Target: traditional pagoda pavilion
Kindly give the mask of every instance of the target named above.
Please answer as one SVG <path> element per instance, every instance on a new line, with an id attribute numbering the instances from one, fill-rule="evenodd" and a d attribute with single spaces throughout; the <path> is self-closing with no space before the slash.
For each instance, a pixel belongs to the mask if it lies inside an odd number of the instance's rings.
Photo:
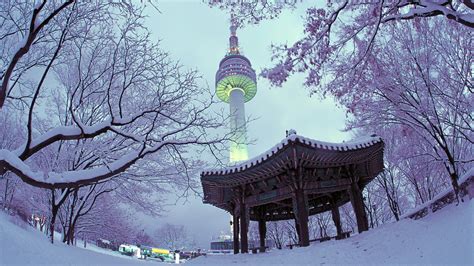
<path id="1" fill-rule="evenodd" d="M 239 246 L 242 253 L 248 253 L 248 232 L 249 220 L 258 221 L 260 238 L 260 251 L 265 251 L 266 222 L 294 219 L 299 239 L 299 246 L 309 246 L 308 216 L 331 210 L 334 223 L 339 237 L 343 234 L 340 220 L 339 207 L 350 201 L 355 213 L 359 233 L 368 230 L 368 223 L 363 201 L 362 192 L 363 188 L 383 170 L 383 142 L 380 137 L 374 135 L 356 140 L 340 143 L 329 143 L 310 139 L 297 135 L 294 131 L 289 133 L 285 139 L 271 149 L 256 158 L 242 162 L 235 166 L 213 171 L 206 171 L 201 174 L 201 180 L 204 192 L 204 203 L 211 204 L 228 212 L 233 216 L 233 241 L 234 253 L 239 253 Z"/>

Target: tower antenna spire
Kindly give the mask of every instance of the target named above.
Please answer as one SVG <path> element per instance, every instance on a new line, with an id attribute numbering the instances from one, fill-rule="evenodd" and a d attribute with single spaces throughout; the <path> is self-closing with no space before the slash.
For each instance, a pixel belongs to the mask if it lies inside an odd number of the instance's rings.
<path id="1" fill-rule="evenodd" d="M 231 36 L 229 38 L 229 54 L 232 55 L 236 55 L 240 54 L 238 42 L 238 38 L 236 34 L 236 31 L 239 26 L 238 22 L 234 14 L 231 14 L 230 23 L 230 34 Z"/>

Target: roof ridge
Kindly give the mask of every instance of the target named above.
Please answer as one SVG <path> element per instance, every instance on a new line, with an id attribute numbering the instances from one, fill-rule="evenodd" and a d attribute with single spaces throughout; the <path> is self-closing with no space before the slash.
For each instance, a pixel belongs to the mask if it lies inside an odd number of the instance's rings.
<path id="1" fill-rule="evenodd" d="M 297 142 L 316 148 L 328 150 L 346 151 L 359 149 L 369 147 L 377 143 L 383 141 L 381 137 L 374 134 L 367 136 L 361 137 L 340 143 L 335 143 L 316 140 L 295 134 L 291 134 L 265 152 L 248 160 L 243 161 L 236 165 L 218 169 L 209 170 L 201 172 L 201 176 L 217 174 L 225 174 L 242 171 L 259 164 L 266 160 L 292 142 L 296 143 Z"/>

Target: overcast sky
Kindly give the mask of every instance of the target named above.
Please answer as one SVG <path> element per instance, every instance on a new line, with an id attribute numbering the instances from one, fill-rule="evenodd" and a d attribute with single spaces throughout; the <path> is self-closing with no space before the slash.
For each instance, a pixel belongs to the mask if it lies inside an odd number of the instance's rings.
<path id="1" fill-rule="evenodd" d="M 266 151 L 284 138 L 286 129 L 295 129 L 298 134 L 311 138 L 325 141 L 338 142 L 349 139 L 349 134 L 341 131 L 344 127 L 345 119 L 345 111 L 336 107 L 332 99 L 320 100 L 317 96 L 310 98 L 308 91 L 302 85 L 304 79 L 300 76 L 294 76 L 280 88 L 271 88 L 266 80 L 259 78 L 257 82 L 257 96 L 245 105 L 246 115 L 257 119 L 247 126 L 249 139 L 256 139 L 256 144 L 249 146 L 249 156 L 254 157 Z M 228 47 L 229 27 L 229 15 L 223 11 L 198 2 L 182 1 L 160 1 L 158 7 L 161 13 L 151 8 L 148 11 L 147 26 L 151 29 L 154 38 L 161 40 L 162 49 L 170 52 L 171 56 L 187 67 L 197 69 L 204 78 L 203 85 L 207 82 L 211 87 L 215 83 L 214 78 L 219 62 L 224 56 Z M 253 68 L 258 72 L 263 68 L 271 65 L 270 45 L 282 43 L 292 44 L 303 33 L 303 20 L 304 8 L 298 10 L 285 12 L 277 20 L 267 21 L 255 26 L 248 26 L 237 31 L 241 51 L 252 63 Z M 200 198 L 189 198 L 187 202 L 182 201 L 171 208 L 164 218 L 147 219 L 148 226 L 156 228 L 165 222 L 184 225 L 200 247 L 208 249 L 212 237 L 218 236 L 222 230 L 229 231 L 230 216 L 224 211 L 210 205 L 204 205 Z M 175 196 L 169 196 L 169 203 L 175 202 Z M 222 103 L 222 107 L 228 110 L 227 104 Z"/>

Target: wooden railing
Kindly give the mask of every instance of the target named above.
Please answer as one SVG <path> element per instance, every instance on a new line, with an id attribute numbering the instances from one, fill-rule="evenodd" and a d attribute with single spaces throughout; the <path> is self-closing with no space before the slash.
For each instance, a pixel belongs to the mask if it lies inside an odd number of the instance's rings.
<path id="1" fill-rule="evenodd" d="M 439 210 L 452 203 L 457 202 L 454 191 L 450 188 L 440 193 L 431 200 L 421 205 L 410 211 L 402 216 L 402 218 L 410 218 L 416 220 L 422 218 L 428 214 Z M 465 198 L 467 195 L 470 199 L 474 198 L 474 170 L 470 169 L 464 176 L 459 179 L 459 198 Z"/>

